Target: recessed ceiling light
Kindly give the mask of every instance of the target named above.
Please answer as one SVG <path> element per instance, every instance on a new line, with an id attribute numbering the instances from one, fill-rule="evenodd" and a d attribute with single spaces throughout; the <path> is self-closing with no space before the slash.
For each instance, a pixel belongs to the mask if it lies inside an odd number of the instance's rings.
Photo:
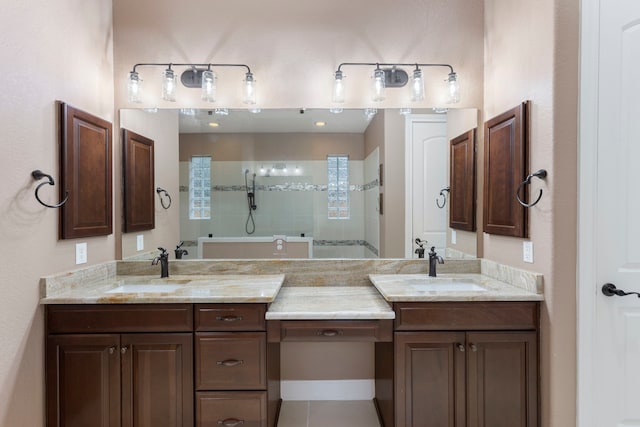
<path id="1" fill-rule="evenodd" d="M 219 123 L 215 122 L 210 122 L 209 125 L 211 127 L 219 127 Z"/>
<path id="2" fill-rule="evenodd" d="M 314 122 L 314 125 L 318 127 L 322 127 L 326 125 L 326 122 L 322 121 L 318 121 Z"/>

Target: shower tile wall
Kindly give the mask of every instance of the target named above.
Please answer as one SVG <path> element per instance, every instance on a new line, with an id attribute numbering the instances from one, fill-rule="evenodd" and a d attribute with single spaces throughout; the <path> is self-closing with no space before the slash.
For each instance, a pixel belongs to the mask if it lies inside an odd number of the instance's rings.
<path id="1" fill-rule="evenodd" d="M 314 258 L 353 258 L 376 257 L 378 245 L 377 214 L 375 207 L 378 192 L 377 179 L 377 150 L 364 161 L 355 160 L 349 161 L 350 182 L 350 218 L 345 220 L 327 219 L 327 161 L 300 161 L 287 163 L 288 173 L 284 175 L 281 170 L 272 173 L 269 168 L 280 161 L 255 162 L 243 161 L 212 161 L 211 168 L 212 178 L 211 220 L 189 220 L 188 209 L 189 161 L 180 161 L 180 197 L 181 239 L 192 245 L 201 236 L 232 237 L 249 236 L 245 229 L 248 213 L 244 170 L 249 170 L 248 179 L 251 186 L 252 174 L 256 172 L 256 188 L 255 203 L 258 207 L 253 213 L 256 231 L 251 236 L 269 236 L 278 235 L 299 236 L 303 234 L 314 237 L 318 244 L 314 245 Z M 194 246 L 189 255 L 197 254 Z M 295 172 L 296 165 L 300 171 Z"/>

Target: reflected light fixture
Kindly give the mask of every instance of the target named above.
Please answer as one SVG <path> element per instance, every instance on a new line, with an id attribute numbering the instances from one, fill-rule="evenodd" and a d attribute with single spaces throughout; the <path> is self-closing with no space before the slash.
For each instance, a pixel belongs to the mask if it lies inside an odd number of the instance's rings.
<path id="1" fill-rule="evenodd" d="M 334 74 L 334 80 L 332 98 L 331 112 L 342 112 L 341 106 L 345 101 L 346 90 L 342 68 L 348 66 L 371 66 L 375 67 L 371 77 L 371 97 L 374 102 L 379 102 L 385 99 L 385 89 L 403 87 L 409 82 L 409 74 L 400 67 L 415 67 L 411 75 L 410 93 L 412 102 L 419 102 L 425 100 L 425 87 L 424 74 L 422 68 L 433 67 L 444 67 L 449 69 L 448 77 L 446 81 L 448 86 L 448 103 L 456 103 L 460 101 L 460 89 L 458 76 L 451 65 L 447 64 L 413 63 L 369 63 L 349 62 L 340 64 Z"/>
<path id="2" fill-rule="evenodd" d="M 217 92 L 217 76 L 211 68 L 218 67 L 240 67 L 246 69 L 245 78 L 243 82 L 243 89 L 242 102 L 252 105 L 256 103 L 256 81 L 248 65 L 240 64 L 205 63 L 197 64 L 175 63 L 139 63 L 134 65 L 128 76 L 127 83 L 127 98 L 129 102 L 136 103 L 142 102 L 142 91 L 140 74 L 136 71 L 138 67 L 165 67 L 162 76 L 162 100 L 176 102 L 177 76 L 174 67 L 184 67 L 189 68 L 180 74 L 180 81 L 186 88 L 199 88 L 201 92 L 201 99 L 208 102 L 216 102 Z"/>

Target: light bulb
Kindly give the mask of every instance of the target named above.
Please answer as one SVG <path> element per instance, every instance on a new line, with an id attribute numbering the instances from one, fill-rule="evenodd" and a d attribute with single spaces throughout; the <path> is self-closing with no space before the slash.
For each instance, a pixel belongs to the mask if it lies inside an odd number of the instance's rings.
<path id="1" fill-rule="evenodd" d="M 208 102 L 216 102 L 216 83 L 217 77 L 213 71 L 209 70 L 202 71 L 202 84 L 201 86 L 202 90 L 201 95 L 201 99 Z"/>
<path id="2" fill-rule="evenodd" d="M 418 69 L 414 69 L 412 76 L 412 83 L 411 88 L 412 92 L 411 101 L 416 102 L 424 100 L 424 93 L 425 91 L 424 86 L 424 82 L 422 70 Z"/>
<path id="3" fill-rule="evenodd" d="M 162 99 L 168 101 L 175 102 L 175 95 L 177 84 L 175 73 L 169 68 L 163 72 L 162 89 Z"/>
<path id="4" fill-rule="evenodd" d="M 248 104 L 256 104 L 256 90 L 255 85 L 256 81 L 255 81 L 251 72 L 247 72 L 245 76 L 244 85 L 244 94 L 243 103 Z"/>
<path id="5" fill-rule="evenodd" d="M 385 98 L 385 74 L 382 69 L 376 68 L 372 76 L 372 100 L 375 102 L 383 101 Z"/>
<path id="6" fill-rule="evenodd" d="M 460 90 L 458 78 L 456 72 L 451 72 L 448 76 L 449 100 L 449 103 L 458 103 L 460 100 Z"/>
<path id="7" fill-rule="evenodd" d="M 332 103 L 339 104 L 344 103 L 345 99 L 345 91 L 344 82 L 343 78 L 345 77 L 342 71 L 336 71 L 334 75 L 334 81 L 332 99 Z"/>
<path id="8" fill-rule="evenodd" d="M 128 101 L 130 102 L 141 103 L 141 91 L 139 75 L 136 71 L 130 71 L 129 76 L 127 83 Z"/>

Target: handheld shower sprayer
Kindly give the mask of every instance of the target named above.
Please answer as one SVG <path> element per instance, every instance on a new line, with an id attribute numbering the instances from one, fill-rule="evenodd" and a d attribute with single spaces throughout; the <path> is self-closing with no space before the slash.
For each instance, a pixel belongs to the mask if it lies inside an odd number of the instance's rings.
<path id="1" fill-rule="evenodd" d="M 257 209 L 256 200 L 255 202 L 256 186 L 255 182 L 256 180 L 256 175 L 254 172 L 252 178 L 251 185 L 249 185 L 248 176 L 250 169 L 245 169 L 244 177 L 245 179 L 245 188 L 247 197 L 248 209 L 248 215 L 247 220 L 245 226 L 245 231 L 249 234 L 253 234 L 255 231 L 255 222 L 253 216 L 253 211 Z"/>

